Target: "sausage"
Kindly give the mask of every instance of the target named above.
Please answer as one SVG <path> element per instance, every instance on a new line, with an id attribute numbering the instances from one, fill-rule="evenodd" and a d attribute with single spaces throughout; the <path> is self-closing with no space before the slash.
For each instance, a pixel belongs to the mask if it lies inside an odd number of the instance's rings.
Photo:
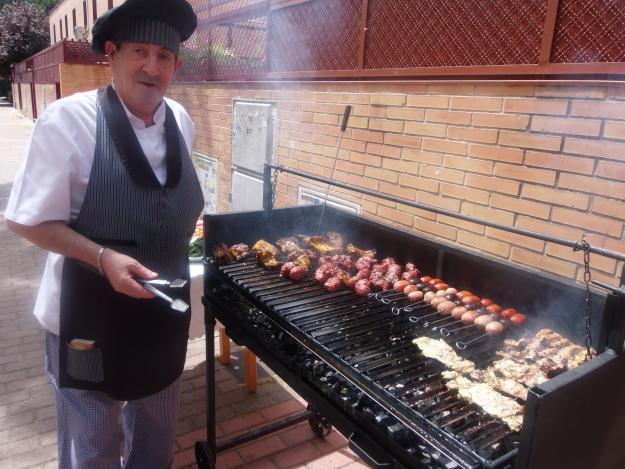
<path id="1" fill-rule="evenodd" d="M 467 308 L 463 306 L 456 306 L 451 310 L 451 314 L 454 319 L 459 320 L 460 320 L 463 314 L 467 312 Z"/>
<path id="2" fill-rule="evenodd" d="M 409 293 L 408 296 L 409 301 L 415 303 L 413 302 L 418 302 L 422 301 L 424 296 L 423 292 L 419 291 L 420 290 L 416 290 Z"/>
<path id="3" fill-rule="evenodd" d="M 469 324 L 473 324 L 474 320 L 478 317 L 478 313 L 475 311 L 467 311 L 461 316 L 461 320 L 466 324 L 471 325 Z"/>
<path id="4" fill-rule="evenodd" d="M 488 298 L 484 298 L 480 300 L 481 304 L 486 307 L 494 303 L 493 300 L 492 300 Z"/>
<path id="5" fill-rule="evenodd" d="M 493 303 L 493 304 L 486 306 L 486 310 L 490 313 L 494 315 L 498 316 L 501 314 L 502 308 L 500 305 L 496 304 Z"/>
<path id="6" fill-rule="evenodd" d="M 435 290 L 445 290 L 450 287 L 449 286 L 448 284 L 443 282 L 440 282 L 433 285 L 433 286 Z"/>
<path id="7" fill-rule="evenodd" d="M 403 293 L 407 295 L 408 295 L 413 292 L 418 291 L 418 289 L 416 285 L 408 285 L 403 289 Z"/>
<path id="8" fill-rule="evenodd" d="M 464 305 L 467 305 L 475 303 L 479 303 L 480 299 L 480 298 L 474 295 L 467 295 L 461 297 L 461 300 Z M 458 296 L 460 296 L 459 293 Z"/>
<path id="9" fill-rule="evenodd" d="M 405 288 L 409 284 L 407 280 L 399 280 L 395 282 L 393 286 L 394 291 L 398 293 L 403 292 Z"/>
<path id="10" fill-rule="evenodd" d="M 428 291 L 430 292 L 426 292 L 424 296 L 424 301 L 427 301 L 425 302 L 430 303 L 433 298 L 437 296 L 436 295 L 434 292 Z"/>
<path id="11" fill-rule="evenodd" d="M 447 288 L 446 291 L 447 294 L 457 294 L 457 289 L 450 287 L 451 288 Z"/>
<path id="12" fill-rule="evenodd" d="M 512 323 L 516 325 L 519 325 L 525 322 L 526 318 L 526 316 L 525 315 L 521 313 L 518 313 L 509 318 Z"/>
<path id="13" fill-rule="evenodd" d="M 465 296 L 473 295 L 473 293 L 469 291 L 463 290 L 459 292 L 457 292 L 457 296 L 461 298 Z"/>
<path id="14" fill-rule="evenodd" d="M 456 307 L 455 303 L 451 301 L 446 300 L 441 302 L 437 305 L 437 311 L 442 315 L 447 316 L 451 315 L 451 311 Z"/>
<path id="15" fill-rule="evenodd" d="M 502 317 L 508 319 L 515 315 L 517 313 L 516 309 L 512 308 L 505 308 L 507 309 L 503 309 L 500 314 L 501 314 Z"/>
<path id="16" fill-rule="evenodd" d="M 481 328 L 485 328 L 487 324 L 494 321 L 494 320 L 490 315 L 486 314 L 487 315 L 481 315 L 474 319 L 474 324 L 479 327 Z"/>
<path id="17" fill-rule="evenodd" d="M 446 301 L 444 297 L 436 296 L 430 301 L 430 305 L 431 303 L 432 307 L 437 308 L 438 305 L 442 302 Z"/>
<path id="18" fill-rule="evenodd" d="M 485 329 L 486 333 L 490 335 L 496 335 L 502 333 L 504 329 L 504 325 L 501 322 L 497 321 L 492 321 L 487 324 L 486 323 Z"/>

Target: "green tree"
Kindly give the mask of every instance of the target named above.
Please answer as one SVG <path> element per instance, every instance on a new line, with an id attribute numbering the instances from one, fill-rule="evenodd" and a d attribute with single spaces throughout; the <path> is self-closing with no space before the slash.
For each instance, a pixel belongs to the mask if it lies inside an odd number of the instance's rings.
<path id="1" fill-rule="evenodd" d="M 11 3 L 6 3 L 0 11 L 0 77 L 7 77 L 10 72 L 10 65 L 21 61 L 40 51 L 49 45 L 49 24 L 43 7 L 24 0 L 18 0 Z"/>
<path id="2" fill-rule="evenodd" d="M 42 6 L 46 12 L 47 13 L 61 0 L 26 0 L 30 3 L 37 5 Z M 16 0 L 0 0 L 0 10 L 5 4 L 12 3 Z"/>

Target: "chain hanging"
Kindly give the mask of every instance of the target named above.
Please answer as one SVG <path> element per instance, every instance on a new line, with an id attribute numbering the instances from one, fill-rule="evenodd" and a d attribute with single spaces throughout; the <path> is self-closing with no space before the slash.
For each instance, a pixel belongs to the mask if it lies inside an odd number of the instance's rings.
<path id="1" fill-rule="evenodd" d="M 582 241 L 574 247 L 574 251 L 583 250 L 584 254 L 583 261 L 584 259 L 584 277 L 583 277 L 586 289 L 585 292 L 585 323 L 586 335 L 585 339 L 586 351 L 586 361 L 592 359 L 591 346 L 592 337 L 591 332 L 591 319 L 592 297 L 590 289 L 591 276 L 590 267 L 590 244 L 582 237 Z"/>
<path id="2" fill-rule="evenodd" d="M 276 169 L 274 169 L 272 176 L 272 183 L 271 202 L 271 206 L 275 208 L 275 203 L 277 190 L 278 178 L 279 173 L 282 171 L 282 166 L 280 166 Z"/>

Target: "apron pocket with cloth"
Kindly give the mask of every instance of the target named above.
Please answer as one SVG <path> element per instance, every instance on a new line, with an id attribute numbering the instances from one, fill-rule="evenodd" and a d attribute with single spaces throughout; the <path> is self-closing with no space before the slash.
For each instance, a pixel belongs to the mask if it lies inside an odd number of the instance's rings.
<path id="1" fill-rule="evenodd" d="M 72 348 L 69 344 L 66 344 L 67 350 L 67 372 L 73 379 L 96 383 L 100 383 L 104 381 L 104 377 L 102 353 L 100 348 L 96 348 L 88 350 L 80 350 Z"/>

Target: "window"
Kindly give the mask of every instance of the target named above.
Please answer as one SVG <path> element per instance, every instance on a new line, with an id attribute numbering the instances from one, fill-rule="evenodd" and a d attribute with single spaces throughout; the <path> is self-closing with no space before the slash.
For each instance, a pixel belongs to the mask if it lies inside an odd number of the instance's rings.
<path id="1" fill-rule="evenodd" d="M 65 20 L 65 36 L 66 38 L 69 37 L 68 30 L 68 18 L 66 14 L 64 18 Z"/>
<path id="2" fill-rule="evenodd" d="M 72 11 L 72 27 L 73 31 L 75 30 L 76 26 L 76 10 L 75 7 Z"/>
<path id="3" fill-rule="evenodd" d="M 53 24 L 53 44 L 57 42 L 56 35 L 56 25 Z"/>
<path id="4" fill-rule="evenodd" d="M 83 0 L 83 25 L 86 30 L 87 28 L 88 23 L 87 12 L 87 1 L 85 0 Z"/>
<path id="5" fill-rule="evenodd" d="M 108 8 L 109 10 L 113 8 L 113 0 L 108 0 Z"/>
<path id="6" fill-rule="evenodd" d="M 97 11 L 97 0 L 92 0 L 93 19 L 93 20 L 94 25 L 98 16 Z"/>
<path id="7" fill-rule="evenodd" d="M 60 19 L 59 22 L 59 30 L 60 38 L 63 39 L 63 32 L 62 19 Z"/>

